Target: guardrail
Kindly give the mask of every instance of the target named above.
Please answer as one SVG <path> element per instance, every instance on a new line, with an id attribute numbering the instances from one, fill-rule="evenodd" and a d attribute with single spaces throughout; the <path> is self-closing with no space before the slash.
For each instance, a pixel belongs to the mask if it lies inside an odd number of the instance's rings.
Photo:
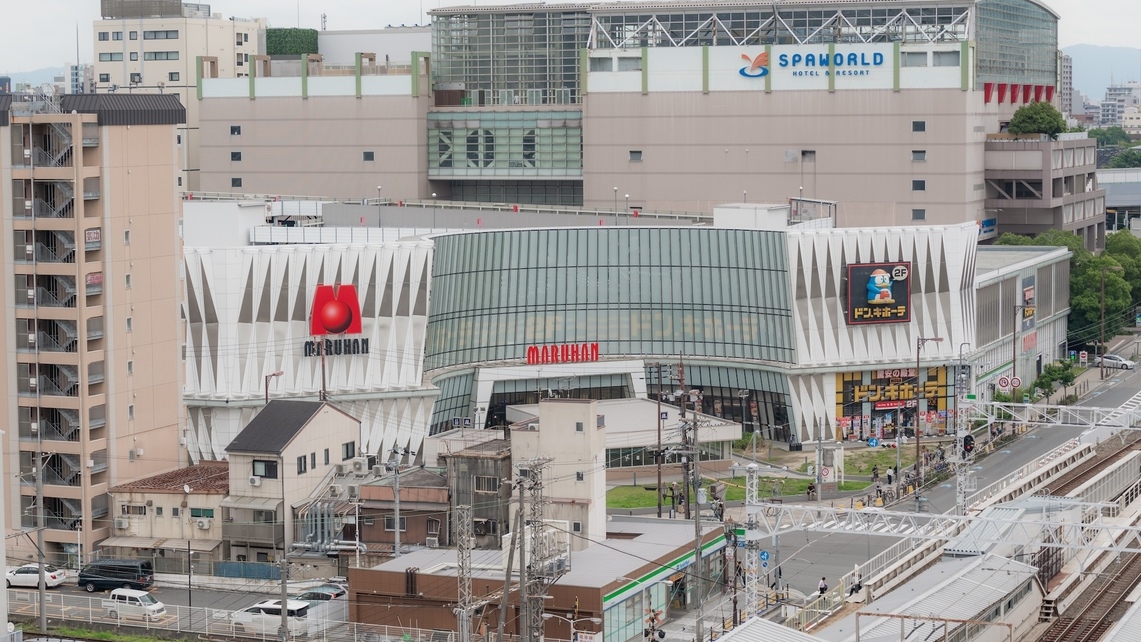
<path id="1" fill-rule="evenodd" d="M 1084 450 L 1093 451 L 1089 445 L 1083 446 L 1077 438 L 1070 440 L 1036 460 L 1028 463 L 1007 477 L 991 484 L 967 497 L 965 505 L 966 509 L 970 510 L 987 500 L 1005 495 L 1001 492 L 1014 485 L 1023 485 L 1036 476 L 1039 470 L 1047 465 L 1059 463 L 1059 460 L 1069 459 L 1068 455 L 1072 453 L 1077 454 Z M 1085 458 L 1083 454 L 1078 459 Z"/>
<path id="2" fill-rule="evenodd" d="M 230 618 L 233 611 L 213 608 L 166 605 L 166 614 L 152 619 L 135 616 L 110 617 L 102 603 L 105 596 L 94 597 L 76 596 L 50 591 L 46 594 L 45 613 L 49 619 L 71 623 L 86 623 L 137 628 L 151 630 L 172 631 L 178 633 L 266 640 L 279 640 L 278 627 L 272 626 L 263 631 L 241 628 Z M 440 633 L 429 629 L 366 624 L 322 617 L 319 612 L 329 612 L 322 603 L 311 609 L 307 630 L 302 636 L 291 635 L 290 639 L 302 640 L 316 636 L 326 642 L 386 642 L 396 640 L 404 642 L 441 642 Z M 9 618 L 35 619 L 40 615 L 37 590 L 8 589 Z"/>

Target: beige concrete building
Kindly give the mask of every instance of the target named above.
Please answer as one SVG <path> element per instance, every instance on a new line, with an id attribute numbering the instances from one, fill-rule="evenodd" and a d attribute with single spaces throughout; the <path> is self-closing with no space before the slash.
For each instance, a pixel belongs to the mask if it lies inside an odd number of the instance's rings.
<path id="1" fill-rule="evenodd" d="M 253 56 L 265 54 L 265 18 L 239 18 L 211 12 L 211 5 L 167 0 L 136 2 L 129 0 L 102 0 L 103 17 L 93 23 L 95 91 L 99 93 L 123 92 L 134 93 L 174 93 L 187 110 L 186 123 L 178 129 L 183 174 L 179 178 L 179 188 L 198 190 L 199 161 L 197 157 L 198 107 L 196 88 L 199 76 L 226 78 L 246 77 L 251 73 Z"/>
<path id="2" fill-rule="evenodd" d="M 92 544 L 110 535 L 108 490 L 114 484 L 163 471 L 183 463 L 179 442 L 181 416 L 179 296 L 180 208 L 175 181 L 179 169 L 175 128 L 185 122 L 185 111 L 173 95 L 65 95 L 60 102 L 0 102 L 0 206 L 3 210 L 3 282 L 6 403 L 3 411 L 9 427 L 4 443 L 10 475 L 4 486 L 6 508 L 12 527 L 33 528 L 37 509 L 34 476 L 37 449 L 43 451 L 44 508 L 49 557 L 89 553 Z M 26 556 L 34 551 L 26 538 L 11 541 L 10 555 Z"/>

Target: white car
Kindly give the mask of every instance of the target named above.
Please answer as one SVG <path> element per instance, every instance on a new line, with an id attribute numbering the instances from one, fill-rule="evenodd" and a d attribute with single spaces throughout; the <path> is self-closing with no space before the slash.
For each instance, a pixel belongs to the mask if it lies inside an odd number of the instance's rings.
<path id="1" fill-rule="evenodd" d="M 258 637 L 281 635 L 281 600 L 267 600 L 231 613 L 230 622 L 234 635 L 252 635 Z M 304 601 L 288 600 L 288 611 L 289 633 L 291 637 L 304 636 L 308 631 L 307 617 L 310 604 Z"/>
<path id="2" fill-rule="evenodd" d="M 1118 355 L 1108 354 L 1099 359 L 1099 365 L 1104 364 L 1105 367 L 1110 368 L 1133 370 L 1136 365 L 1136 363 Z"/>
<path id="3" fill-rule="evenodd" d="M 6 575 L 6 587 L 20 587 L 39 588 L 39 568 L 37 564 L 28 564 L 8 571 Z M 46 588 L 54 588 L 60 586 L 65 580 L 65 571 L 50 565 L 44 565 Z"/>

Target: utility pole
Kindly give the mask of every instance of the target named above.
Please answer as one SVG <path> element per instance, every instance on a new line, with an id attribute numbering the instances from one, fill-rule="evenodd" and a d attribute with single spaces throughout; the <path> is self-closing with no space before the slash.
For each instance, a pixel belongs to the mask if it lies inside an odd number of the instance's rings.
<path id="1" fill-rule="evenodd" d="M 740 563 L 738 557 L 739 545 L 737 541 L 736 524 L 731 522 L 727 527 L 733 547 L 733 595 L 732 599 L 733 605 L 733 615 L 732 619 L 734 628 L 740 624 L 738 598 L 738 591 Z"/>
<path id="2" fill-rule="evenodd" d="M 702 642 L 704 635 L 704 599 L 702 561 L 701 502 L 700 479 L 698 465 L 700 450 L 697 432 L 696 408 L 695 417 L 688 422 L 686 433 L 688 440 L 688 448 L 690 459 L 690 480 L 693 491 L 692 503 L 694 504 L 692 511 L 695 535 L 694 548 L 693 574 L 694 582 L 692 589 L 696 605 L 696 621 L 695 626 L 696 642 Z M 685 402 L 683 397 L 683 408 Z"/>
<path id="3" fill-rule="evenodd" d="M 745 580 L 745 609 L 749 618 L 758 611 L 760 600 L 759 558 L 760 552 L 760 541 L 756 539 L 758 530 L 757 515 L 761 508 L 759 488 L 759 466 L 755 463 L 746 466 L 745 527 L 746 548 L 743 569 Z"/>
<path id="4" fill-rule="evenodd" d="M 400 513 L 400 462 L 402 457 L 409 456 L 415 456 L 417 452 L 409 450 L 406 446 L 394 446 L 392 450 L 392 457 L 388 465 L 388 470 L 394 474 L 394 558 L 400 556 L 400 522 L 401 518 Z"/>
<path id="5" fill-rule="evenodd" d="M 663 426 L 662 403 L 664 377 L 663 375 L 665 368 L 672 368 L 672 366 L 660 363 L 650 364 L 656 368 L 658 388 L 657 397 L 657 447 L 655 457 L 657 473 L 657 515 L 659 519 L 662 517 L 663 503 L 662 470 L 663 464 L 662 434 Z"/>
<path id="6" fill-rule="evenodd" d="M 680 409 L 679 414 L 679 423 L 682 425 L 683 433 L 685 433 L 686 418 L 686 402 L 684 362 L 679 359 L 678 374 L 680 387 L 679 392 Z M 683 499 L 685 502 L 685 519 L 691 519 L 691 500 L 688 496 L 689 494 L 688 489 L 683 489 Z M 683 487 L 688 480 L 691 465 L 683 454 Z M 696 495 L 696 486 L 694 486 L 693 490 Z M 692 500 L 696 500 L 695 496 Z"/>
<path id="7" fill-rule="evenodd" d="M 44 532 L 46 527 L 43 488 L 43 474 L 44 454 L 42 450 L 42 431 L 37 428 L 36 473 L 37 515 L 37 542 L 39 567 L 38 574 L 39 626 L 42 633 L 48 633 L 45 607 L 46 603 L 46 585 L 44 547 Z M 39 409 L 37 407 L 37 422 Z"/>
<path id="8" fill-rule="evenodd" d="M 473 530 L 472 509 L 471 505 L 460 505 L 455 508 L 454 515 L 457 541 L 458 573 L 458 602 L 455 611 L 457 618 L 457 632 L 458 642 L 472 642 L 472 583 L 471 554 L 474 537 Z"/>

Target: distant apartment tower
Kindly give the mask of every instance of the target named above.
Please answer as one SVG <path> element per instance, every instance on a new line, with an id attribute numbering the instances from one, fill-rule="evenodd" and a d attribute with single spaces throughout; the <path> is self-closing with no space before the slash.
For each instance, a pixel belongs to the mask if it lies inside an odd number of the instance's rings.
<path id="1" fill-rule="evenodd" d="M 90 94 L 95 93 L 94 70 L 94 66 L 90 64 L 69 65 L 69 84 L 67 93 L 72 94 Z"/>
<path id="2" fill-rule="evenodd" d="M 179 276 L 181 206 L 174 182 L 179 169 L 175 130 L 185 122 L 185 111 L 173 95 L 90 95 L 64 95 L 59 101 L 13 102 L 10 96 L 0 96 L 0 207 L 2 226 L 0 293 L 7 313 L 0 322 L 6 363 L 0 376 L 7 380 L 4 413 L 7 476 L 4 483 L 6 517 L 13 527 L 34 528 L 39 506 L 36 501 L 35 470 L 42 469 L 48 556 L 55 563 L 74 561 L 77 553 L 88 559 L 93 545 L 110 534 L 109 488 L 118 483 L 179 466 L 180 387 Z M 9 555 L 22 560 L 34 552 L 28 538 L 9 540 Z"/>
<path id="3" fill-rule="evenodd" d="M 1061 58 L 1060 73 L 1061 71 L 1060 88 L 1061 112 L 1067 116 L 1072 114 L 1073 104 L 1073 79 L 1072 60 L 1071 56 L 1063 54 Z"/>
<path id="4" fill-rule="evenodd" d="M 198 111 L 195 82 L 200 71 L 210 77 L 230 78 L 250 75 L 252 56 L 265 54 L 265 20 L 224 17 L 222 13 L 211 14 L 211 5 L 186 3 L 175 0 L 101 0 L 102 19 L 94 22 L 94 53 L 97 92 L 170 93 L 177 95 L 187 111 L 186 125 L 179 130 L 183 176 L 180 188 L 197 190 L 199 165 L 197 153 Z M 198 68 L 200 57 L 204 69 Z"/>

